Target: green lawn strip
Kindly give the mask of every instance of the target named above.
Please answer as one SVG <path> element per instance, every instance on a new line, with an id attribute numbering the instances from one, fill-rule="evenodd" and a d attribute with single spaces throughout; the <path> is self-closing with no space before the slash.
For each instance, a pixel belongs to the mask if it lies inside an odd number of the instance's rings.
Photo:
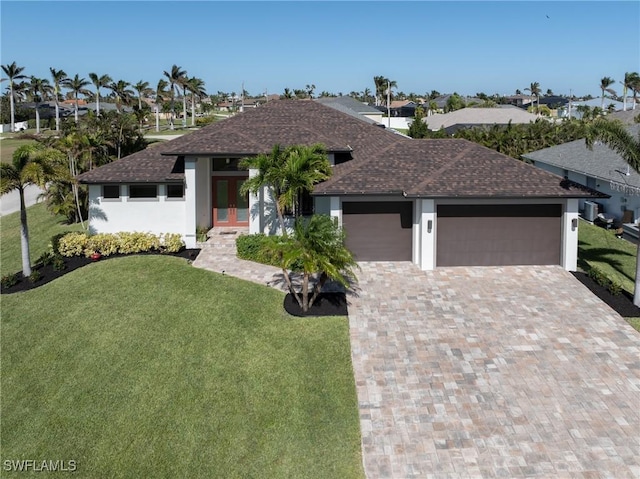
<path id="1" fill-rule="evenodd" d="M 2 297 L 2 458 L 75 459 L 81 477 L 329 477 L 362 477 L 359 424 L 346 318 L 339 317 L 306 319 L 289 317 L 282 309 L 282 292 L 195 268 L 177 257 L 142 256 L 113 259 L 87 266 L 32 291 Z"/>
<path id="2" fill-rule="evenodd" d="M 604 229 L 581 220 L 579 226 L 579 265 L 588 272 L 589 266 L 595 266 L 612 280 L 622 285 L 623 289 L 633 294 L 635 277 L 637 246 L 626 241 L 615 237 L 614 231 Z"/>
<path id="3" fill-rule="evenodd" d="M 36 142 L 33 140 L 22 139 L 6 137 L 0 140 L 0 162 L 5 163 L 11 163 L 13 154 L 18 147 L 27 144 Z"/>
<path id="4" fill-rule="evenodd" d="M 68 225 L 63 223 L 62 217 L 51 215 L 44 204 L 40 203 L 27 209 L 27 218 L 29 230 L 31 257 L 32 265 L 41 254 L 46 251 L 53 235 L 67 231 L 78 231 L 82 230 L 81 224 Z M 22 270 L 20 233 L 20 216 L 19 212 L 0 217 L 0 275 L 12 274 Z"/>

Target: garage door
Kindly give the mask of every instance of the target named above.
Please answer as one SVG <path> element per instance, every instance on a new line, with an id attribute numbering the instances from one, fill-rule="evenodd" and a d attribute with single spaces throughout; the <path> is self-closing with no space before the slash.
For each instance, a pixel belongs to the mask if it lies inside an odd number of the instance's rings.
<path id="1" fill-rule="evenodd" d="M 412 202 L 391 202 L 387 203 L 367 202 L 343 202 L 343 225 L 346 235 L 346 245 L 354 254 L 358 261 L 412 261 Z"/>
<path id="2" fill-rule="evenodd" d="M 562 209 L 561 205 L 478 205 L 468 206 L 440 205 L 437 209 L 437 243 L 436 266 L 488 266 L 560 264 L 561 250 L 561 223 Z"/>

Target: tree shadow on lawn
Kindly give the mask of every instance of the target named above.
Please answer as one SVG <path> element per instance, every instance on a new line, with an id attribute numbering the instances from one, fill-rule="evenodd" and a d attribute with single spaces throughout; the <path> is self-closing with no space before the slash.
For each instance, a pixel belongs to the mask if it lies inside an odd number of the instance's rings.
<path id="1" fill-rule="evenodd" d="M 22 272 L 18 273 L 17 283 L 9 288 L 0 287 L 0 294 L 10 294 L 33 289 L 44 285 L 64 275 L 95 261 L 90 258 L 79 256 L 69 257 L 62 257 L 64 263 L 63 267 L 59 269 L 55 269 L 53 264 L 37 264 L 31 270 L 41 277 L 34 281 L 22 275 Z M 200 252 L 200 249 L 184 249 L 176 253 L 158 252 L 146 252 L 128 255 L 122 254 L 116 254 L 108 256 L 102 256 L 99 261 L 103 261 L 114 258 L 137 255 L 159 255 L 180 257 L 190 261 L 195 260 Z"/>

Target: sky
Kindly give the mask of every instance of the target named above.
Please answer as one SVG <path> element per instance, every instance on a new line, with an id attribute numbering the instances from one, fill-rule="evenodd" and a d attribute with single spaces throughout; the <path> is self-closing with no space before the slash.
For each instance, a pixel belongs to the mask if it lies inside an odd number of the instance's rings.
<path id="1" fill-rule="evenodd" d="M 88 78 L 90 71 L 134 84 L 143 79 L 153 87 L 175 63 L 192 76 L 204 79 L 207 92 L 240 92 L 243 86 L 250 94 L 281 93 L 286 89 L 303 89 L 308 83 L 316 86 L 315 94 L 325 91 L 337 94 L 374 89 L 373 76 L 383 76 L 397 82 L 397 91 L 423 94 L 432 90 L 471 96 L 478 92 L 512 94 L 538 81 L 542 92 L 598 96 L 601 77 L 610 76 L 616 81 L 614 89 L 621 95 L 624 72 L 640 71 L 640 1 L 532 1 L 445 1 L 365 1 L 233 2 L 211 1 L 0 1 L 1 65 L 16 64 L 25 67 L 24 74 L 50 79 L 50 67 Z"/>

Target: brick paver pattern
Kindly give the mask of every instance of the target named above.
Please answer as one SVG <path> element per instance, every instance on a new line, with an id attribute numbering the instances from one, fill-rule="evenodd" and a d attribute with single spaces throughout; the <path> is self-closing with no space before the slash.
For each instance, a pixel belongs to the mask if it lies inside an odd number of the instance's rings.
<path id="1" fill-rule="evenodd" d="M 553 478 L 640 478 L 640 334 L 561 267 L 444 268 L 425 273 L 410 263 L 361 263 L 357 286 L 349 297 L 350 337 L 361 424 L 363 460 L 367 478 L 511 478 L 530 477 Z M 278 269 L 235 258 L 235 235 L 215 233 L 193 265 L 284 290 Z"/>

